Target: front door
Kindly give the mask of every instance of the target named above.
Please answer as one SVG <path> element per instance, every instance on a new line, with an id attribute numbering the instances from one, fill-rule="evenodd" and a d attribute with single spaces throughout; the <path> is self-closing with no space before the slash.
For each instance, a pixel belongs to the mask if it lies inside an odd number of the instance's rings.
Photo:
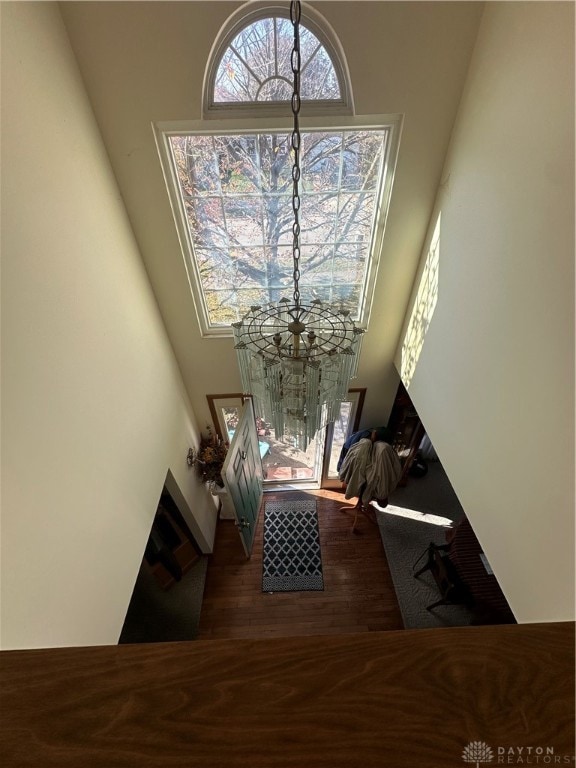
<path id="1" fill-rule="evenodd" d="M 263 494 L 262 487 L 262 468 L 252 400 L 248 398 L 243 405 L 238 424 L 235 429 L 222 471 L 222 478 L 234 508 L 235 519 L 246 555 L 250 558 Z"/>

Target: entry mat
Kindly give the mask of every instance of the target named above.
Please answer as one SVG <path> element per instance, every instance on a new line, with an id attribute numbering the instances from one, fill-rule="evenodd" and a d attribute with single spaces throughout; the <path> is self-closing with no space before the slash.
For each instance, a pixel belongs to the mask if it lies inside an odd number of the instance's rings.
<path id="1" fill-rule="evenodd" d="M 266 502 L 265 509 L 263 547 L 263 571 L 262 592 L 291 591 L 322 591 L 324 587 L 316 501 L 284 501 L 282 502 Z"/>

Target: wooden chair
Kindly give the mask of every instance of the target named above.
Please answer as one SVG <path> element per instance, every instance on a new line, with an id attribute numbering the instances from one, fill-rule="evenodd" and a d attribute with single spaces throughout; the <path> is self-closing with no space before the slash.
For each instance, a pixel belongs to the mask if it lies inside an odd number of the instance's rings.
<path id="1" fill-rule="evenodd" d="M 352 528 L 352 533 L 358 533 L 356 527 L 359 515 L 363 515 L 373 524 L 377 525 L 377 521 L 375 513 L 370 505 L 364 505 L 362 501 L 362 497 L 365 487 L 366 486 L 360 487 L 360 492 L 357 503 L 354 507 L 346 506 L 340 507 L 338 511 L 345 513 L 354 517 Z"/>
<path id="2" fill-rule="evenodd" d="M 442 598 L 425 607 L 429 611 L 441 605 L 471 604 L 471 596 L 466 586 L 457 575 L 456 571 L 447 554 L 450 545 L 437 545 L 431 542 L 427 550 L 428 558 L 424 566 L 413 574 L 416 579 L 429 569 L 432 573 Z M 414 569 L 422 557 L 414 564 Z"/>

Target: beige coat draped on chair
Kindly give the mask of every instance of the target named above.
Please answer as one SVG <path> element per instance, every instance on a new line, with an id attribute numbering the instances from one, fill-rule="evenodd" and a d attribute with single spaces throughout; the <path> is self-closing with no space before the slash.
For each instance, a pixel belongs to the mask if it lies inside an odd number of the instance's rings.
<path id="1" fill-rule="evenodd" d="M 343 461 L 339 474 L 339 479 L 346 484 L 345 498 L 361 497 L 362 504 L 366 506 L 374 499 L 386 499 L 396 487 L 401 475 L 401 465 L 398 457 L 392 446 L 384 442 L 373 442 L 369 439 L 362 439 L 357 443 L 351 446 Z"/>

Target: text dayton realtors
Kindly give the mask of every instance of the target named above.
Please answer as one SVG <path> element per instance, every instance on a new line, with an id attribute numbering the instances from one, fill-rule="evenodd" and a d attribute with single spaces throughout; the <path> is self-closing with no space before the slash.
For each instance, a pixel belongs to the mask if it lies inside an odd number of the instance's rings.
<path id="1" fill-rule="evenodd" d="M 570 755 L 559 755 L 554 753 L 554 748 L 549 746 L 545 747 L 539 746 L 509 747 L 499 746 L 496 748 L 497 756 L 496 764 L 509 765 L 575 765 L 575 757 Z"/>

